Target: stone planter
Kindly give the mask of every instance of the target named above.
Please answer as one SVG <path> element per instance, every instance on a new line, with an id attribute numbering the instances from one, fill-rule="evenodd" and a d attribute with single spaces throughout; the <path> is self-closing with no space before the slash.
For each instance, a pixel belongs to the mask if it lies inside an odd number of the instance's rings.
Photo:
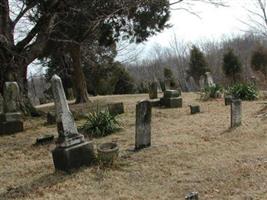
<path id="1" fill-rule="evenodd" d="M 110 143 L 104 143 L 97 146 L 97 150 L 98 156 L 99 161 L 104 164 L 113 164 L 114 161 L 118 158 L 119 152 L 119 148 L 117 144 L 112 142 Z"/>

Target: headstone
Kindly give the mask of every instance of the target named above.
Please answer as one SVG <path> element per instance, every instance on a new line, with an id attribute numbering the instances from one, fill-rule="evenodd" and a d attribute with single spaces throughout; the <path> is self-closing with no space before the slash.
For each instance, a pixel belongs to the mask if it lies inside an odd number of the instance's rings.
<path id="1" fill-rule="evenodd" d="M 205 76 L 203 75 L 200 76 L 199 85 L 201 90 L 203 91 L 205 88 Z"/>
<path id="2" fill-rule="evenodd" d="M 23 126 L 22 115 L 19 111 L 18 102 L 19 104 L 19 88 L 17 83 L 15 82 L 7 82 L 5 83 L 4 92 L 4 98 L 1 98 L 2 104 L 3 104 L 2 108 L 3 108 L 1 113 L 0 111 L 0 134 L 11 134 L 21 132 L 23 131 Z"/>
<path id="3" fill-rule="evenodd" d="M 56 124 L 56 116 L 55 112 L 48 112 L 47 115 L 47 124 L 49 125 Z"/>
<path id="4" fill-rule="evenodd" d="M 242 115 L 242 101 L 239 99 L 232 99 L 231 104 L 231 128 L 236 127 L 241 125 Z"/>
<path id="5" fill-rule="evenodd" d="M 161 105 L 166 107 L 167 108 L 177 108 L 182 107 L 182 97 L 180 97 L 181 95 L 181 91 L 177 90 L 165 90 L 164 93 L 163 97 L 160 99 L 160 103 Z"/>
<path id="6" fill-rule="evenodd" d="M 119 103 L 112 103 L 108 104 L 108 110 L 111 115 L 116 115 L 123 114 L 124 112 L 124 106 L 122 102 L 117 102 Z"/>
<path id="7" fill-rule="evenodd" d="M 199 90 L 199 88 L 195 81 L 195 79 L 191 76 L 190 75 L 189 80 L 191 87 L 191 91 L 193 91 L 194 92 Z"/>
<path id="8" fill-rule="evenodd" d="M 4 113 L 4 100 L 2 95 L 0 93 L 0 114 L 3 113 Z"/>
<path id="9" fill-rule="evenodd" d="M 148 100 L 144 100 L 139 102 L 138 102 L 136 106 L 136 124 L 135 143 L 135 149 L 138 150 L 147 147 L 151 145 L 151 123 L 152 107 Z"/>
<path id="10" fill-rule="evenodd" d="M 41 145 L 49 143 L 53 141 L 54 139 L 54 135 L 43 135 L 45 136 L 38 137 L 36 140 L 36 144 L 39 145 L 40 144 Z"/>
<path id="11" fill-rule="evenodd" d="M 59 135 L 56 148 L 52 151 L 53 159 L 55 168 L 59 170 L 68 171 L 74 168 L 78 168 L 84 165 L 89 165 L 95 160 L 95 156 L 92 142 L 85 141 L 84 136 L 78 133 L 78 131 L 71 112 L 70 112 L 64 91 L 60 77 L 55 74 L 52 78 L 52 88 L 54 97 L 56 112 L 58 132 Z"/>
<path id="12" fill-rule="evenodd" d="M 215 86 L 215 84 L 213 80 L 213 78 L 210 72 L 206 72 L 205 75 L 205 85 L 209 87 L 211 87 Z"/>
<path id="13" fill-rule="evenodd" d="M 190 105 L 190 113 L 193 114 L 200 113 L 200 106 L 198 105 Z"/>
<path id="14" fill-rule="evenodd" d="M 251 76 L 250 81 L 255 87 L 257 84 L 256 77 L 255 76 Z"/>
<path id="15" fill-rule="evenodd" d="M 149 98 L 152 99 L 157 99 L 158 98 L 157 87 L 157 82 L 152 82 L 151 84 L 150 82 L 149 89 Z"/>
<path id="16" fill-rule="evenodd" d="M 190 192 L 190 193 L 186 195 L 185 200 L 199 200 L 198 196 L 198 192 Z"/>
<path id="17" fill-rule="evenodd" d="M 15 112 L 19 111 L 18 106 L 17 107 L 19 100 L 19 87 L 17 83 L 15 82 L 7 82 L 5 83 L 4 94 L 4 110 L 6 113 L 9 112 Z"/>
<path id="18" fill-rule="evenodd" d="M 231 105 L 231 102 L 233 98 L 231 95 L 228 95 L 224 97 L 225 102 L 225 106 Z"/>

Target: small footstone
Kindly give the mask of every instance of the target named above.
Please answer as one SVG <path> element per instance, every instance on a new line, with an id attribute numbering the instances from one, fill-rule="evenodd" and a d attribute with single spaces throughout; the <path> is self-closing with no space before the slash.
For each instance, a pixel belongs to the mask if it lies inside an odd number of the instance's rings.
<path id="1" fill-rule="evenodd" d="M 185 200 L 199 200 L 198 196 L 198 192 L 191 192 L 185 196 Z"/>
<path id="2" fill-rule="evenodd" d="M 193 114 L 200 113 L 200 106 L 198 105 L 190 105 L 190 113 Z"/>
<path id="3" fill-rule="evenodd" d="M 149 101 L 144 100 L 139 102 L 138 102 L 136 106 L 136 124 L 135 143 L 135 150 L 138 150 L 147 147 L 151 145 L 151 121 L 152 107 Z"/>
<path id="4" fill-rule="evenodd" d="M 124 112 L 124 106 L 122 102 L 118 103 L 114 103 L 108 104 L 108 110 L 111 115 L 116 115 L 123 114 Z"/>
<path id="5" fill-rule="evenodd" d="M 54 139 L 54 135 L 46 135 L 42 136 L 36 139 L 36 144 L 46 144 L 52 142 Z"/>

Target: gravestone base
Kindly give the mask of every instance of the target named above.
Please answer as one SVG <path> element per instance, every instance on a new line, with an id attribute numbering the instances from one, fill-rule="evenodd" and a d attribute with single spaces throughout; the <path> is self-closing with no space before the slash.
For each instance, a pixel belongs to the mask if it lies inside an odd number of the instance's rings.
<path id="1" fill-rule="evenodd" d="M 8 134 L 12 134 L 20 132 L 23 132 L 23 122 L 21 121 L 6 121 L 4 122 L 0 122 L 0 135 Z"/>
<path id="2" fill-rule="evenodd" d="M 147 148 L 151 146 L 151 143 L 149 143 L 147 144 L 135 145 L 135 147 L 134 151 L 138 151 L 142 149 Z"/>
<path id="3" fill-rule="evenodd" d="M 161 99 L 150 99 L 147 101 L 149 101 L 152 107 L 157 107 L 161 105 L 160 100 Z"/>
<path id="4" fill-rule="evenodd" d="M 164 98 L 169 99 L 167 98 L 172 98 L 181 96 L 181 91 L 179 90 L 167 90 L 165 91 L 164 92 Z"/>
<path id="5" fill-rule="evenodd" d="M 190 110 L 192 115 L 193 114 L 200 113 L 200 106 L 198 105 L 190 105 Z"/>
<path id="6" fill-rule="evenodd" d="M 225 96 L 224 101 L 225 99 L 225 106 L 231 105 L 232 100 L 232 96 Z"/>
<path id="7" fill-rule="evenodd" d="M 161 105 L 165 106 L 167 108 L 181 108 L 182 106 L 182 99 L 181 97 L 169 98 L 164 98 L 164 97 L 160 99 Z"/>
<path id="8" fill-rule="evenodd" d="M 94 162 L 96 158 L 95 155 L 93 145 L 91 142 L 82 142 L 82 143 L 68 147 L 56 147 L 52 152 L 53 159 L 54 165 L 56 170 L 60 170 L 68 172 L 72 169 L 78 168 L 82 166 L 88 166 Z"/>

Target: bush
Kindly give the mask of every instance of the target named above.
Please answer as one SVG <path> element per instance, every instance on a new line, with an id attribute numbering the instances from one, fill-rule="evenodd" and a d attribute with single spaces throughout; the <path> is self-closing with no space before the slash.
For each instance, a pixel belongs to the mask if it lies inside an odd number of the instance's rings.
<path id="1" fill-rule="evenodd" d="M 80 129 L 83 133 L 88 135 L 91 137 L 103 137 L 108 135 L 118 130 L 119 128 L 119 123 L 116 118 L 116 116 L 111 115 L 108 110 L 103 110 L 105 111 L 97 111 L 90 113 L 86 122 Z"/>
<path id="2" fill-rule="evenodd" d="M 219 85 L 215 84 L 217 85 L 212 86 L 208 86 L 204 88 L 204 92 L 201 97 L 202 100 L 207 100 L 211 98 L 218 98 L 223 91 L 223 88 Z"/>
<path id="3" fill-rule="evenodd" d="M 238 98 L 242 100 L 247 100 L 251 101 L 252 100 L 256 100 L 258 97 L 258 91 L 255 85 L 251 84 L 244 84 L 238 83 L 240 84 L 236 84 L 228 88 L 228 89 L 227 93 L 231 95 L 235 98 Z"/>

